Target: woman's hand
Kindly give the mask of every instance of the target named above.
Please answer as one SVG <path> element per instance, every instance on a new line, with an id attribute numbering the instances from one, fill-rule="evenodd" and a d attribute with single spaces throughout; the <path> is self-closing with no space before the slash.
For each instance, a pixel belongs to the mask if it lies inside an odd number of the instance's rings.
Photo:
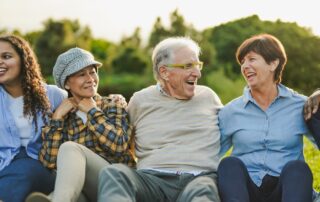
<path id="1" fill-rule="evenodd" d="M 55 111 L 53 114 L 52 119 L 56 120 L 61 119 L 68 113 L 72 111 L 76 111 L 77 109 L 77 105 L 74 100 L 73 98 L 66 98 L 68 99 L 64 99 L 57 109 Z"/>
<path id="2" fill-rule="evenodd" d="M 97 104 L 94 100 L 93 98 L 85 98 L 81 100 L 78 104 L 78 108 L 79 110 L 84 112 L 87 113 L 88 113 L 89 110 L 93 108 L 97 108 Z"/>
<path id="3" fill-rule="evenodd" d="M 320 100 L 320 89 L 318 89 L 309 97 L 304 106 L 304 116 L 305 120 L 307 120 L 311 118 L 312 114 L 315 114 L 319 108 Z"/>

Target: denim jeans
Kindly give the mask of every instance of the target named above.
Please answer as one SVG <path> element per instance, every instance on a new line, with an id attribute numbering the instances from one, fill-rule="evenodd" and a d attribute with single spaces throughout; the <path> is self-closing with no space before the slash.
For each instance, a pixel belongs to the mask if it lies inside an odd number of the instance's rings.
<path id="1" fill-rule="evenodd" d="M 18 154 L 7 167 L 0 171 L 0 200 L 3 200 L 5 202 L 23 202 L 29 193 L 36 191 L 41 192 L 48 194 L 52 191 L 54 186 L 55 176 L 54 172 L 49 170 L 42 165 L 40 161 L 30 158 L 26 153 L 25 148 L 21 147 L 20 151 Z"/>

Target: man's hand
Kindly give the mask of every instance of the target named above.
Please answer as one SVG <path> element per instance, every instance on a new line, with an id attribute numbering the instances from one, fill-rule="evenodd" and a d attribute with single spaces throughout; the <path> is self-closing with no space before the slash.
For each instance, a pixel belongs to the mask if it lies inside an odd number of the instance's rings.
<path id="1" fill-rule="evenodd" d="M 304 106 L 304 116 L 305 120 L 307 120 L 311 118 L 312 114 L 315 114 L 319 108 L 320 100 L 320 89 L 318 89 L 309 97 Z"/>
<path id="2" fill-rule="evenodd" d="M 116 103 L 125 108 L 127 105 L 127 103 L 124 97 L 120 94 L 110 94 L 109 96 L 111 99 L 111 103 L 109 104 L 116 104 Z"/>

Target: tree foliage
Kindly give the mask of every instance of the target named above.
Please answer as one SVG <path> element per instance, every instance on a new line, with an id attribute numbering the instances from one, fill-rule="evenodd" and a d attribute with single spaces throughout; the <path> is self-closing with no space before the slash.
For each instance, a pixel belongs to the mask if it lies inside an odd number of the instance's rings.
<path id="1" fill-rule="evenodd" d="M 175 9 L 170 15 L 170 24 L 167 28 L 163 25 L 160 17 L 157 18 L 150 34 L 148 48 L 152 48 L 158 43 L 162 40 L 168 37 L 175 36 L 187 36 L 194 39 L 194 40 L 198 40 L 197 39 L 199 32 L 195 30 L 195 29 L 192 24 L 186 22 L 183 16 L 179 13 L 178 9 Z"/>
<path id="2" fill-rule="evenodd" d="M 319 76 L 315 73 L 320 71 L 320 58 L 319 54 L 320 48 L 320 41 L 319 37 L 313 35 L 311 31 L 294 23 L 283 22 L 279 20 L 275 22 L 265 21 L 260 20 L 258 16 L 254 15 L 246 18 L 244 18 L 230 22 L 205 30 L 206 36 L 209 43 L 216 47 L 217 53 L 217 58 L 220 68 L 223 68 L 226 75 L 231 78 L 235 79 L 240 76 L 240 69 L 235 58 L 235 53 L 238 47 L 245 39 L 257 34 L 268 33 L 277 36 L 283 44 L 286 50 L 288 57 L 288 61 L 283 76 L 283 83 L 291 87 L 304 93 L 310 94 L 319 84 Z"/>
<path id="3" fill-rule="evenodd" d="M 115 44 L 104 39 L 92 39 L 91 43 L 91 47 L 90 50 L 97 60 L 103 63 L 102 70 L 107 72 L 110 73 L 112 69 L 110 63 L 110 61 L 115 52 L 116 44 Z"/>
<path id="4" fill-rule="evenodd" d="M 92 37 L 90 28 L 86 26 L 82 28 L 77 20 L 73 21 L 67 19 L 59 21 L 55 21 L 49 18 L 44 24 L 44 31 L 40 34 L 38 38 L 35 42 L 35 51 L 38 56 L 40 64 L 42 68 L 42 73 L 46 76 L 51 75 L 53 66 L 58 55 L 70 48 L 77 46 L 85 49 L 90 50 L 91 43 Z"/>
<path id="5" fill-rule="evenodd" d="M 119 52 L 115 57 L 112 62 L 113 72 L 117 74 L 118 73 L 129 73 L 142 74 L 146 68 L 148 64 L 147 58 L 146 58 L 144 53 L 140 50 L 138 50 L 133 47 L 129 46 L 124 46 L 126 47 L 119 47 Z"/>
<path id="6" fill-rule="evenodd" d="M 151 31 L 148 43 L 148 47 L 151 48 L 152 48 L 160 41 L 170 36 L 170 34 L 169 32 L 163 25 L 160 17 L 158 17 L 155 22 L 153 26 L 152 31 Z"/>
<path id="7" fill-rule="evenodd" d="M 261 21 L 257 15 L 251 16 L 232 21 L 200 31 L 196 30 L 191 23 L 186 22 L 184 18 L 177 9 L 170 14 L 170 21 L 168 26 L 164 26 L 160 17 L 156 19 L 148 40 L 146 45 L 144 46 L 141 39 L 139 26 L 130 36 L 123 37 L 120 43 L 116 44 L 103 39 L 97 39 L 93 38 L 89 27 L 80 25 L 78 21 L 65 19 L 57 21 L 52 19 L 45 20 L 43 30 L 36 30 L 25 34 L 24 37 L 30 42 L 36 53 L 39 59 L 43 74 L 47 77 L 51 75 L 53 66 L 58 55 L 69 48 L 77 46 L 88 50 L 92 52 L 98 60 L 104 64 L 102 69 L 110 74 L 129 74 L 133 73 L 150 77 L 152 73 L 150 64 L 151 50 L 159 41 L 170 36 L 189 36 L 200 44 L 202 51 L 200 58 L 205 63 L 203 73 L 208 76 L 211 72 L 223 70 L 225 76 L 234 81 L 238 80 L 241 76 L 239 66 L 235 59 L 235 53 L 238 46 L 247 38 L 253 35 L 263 33 L 269 33 L 274 35 L 280 39 L 284 45 L 288 56 L 288 61 L 283 76 L 283 83 L 292 88 L 306 94 L 310 94 L 315 88 L 319 87 L 320 55 L 318 54 L 320 50 L 320 41 L 319 36 L 315 36 L 309 29 L 299 26 L 295 23 L 283 22 L 279 20 L 274 22 L 270 21 Z M 209 84 L 208 79 L 204 79 L 199 83 Z M 1 28 L 0 33 L 7 33 L 7 29 Z M 23 35 L 17 30 L 13 30 L 14 34 Z"/>
<path id="8" fill-rule="evenodd" d="M 131 37 L 125 37 L 121 40 L 120 45 L 117 49 L 117 53 L 114 57 L 112 61 L 113 72 L 116 73 L 128 73 L 141 74 L 144 72 L 148 65 L 148 57 L 146 57 L 146 53 L 144 49 L 141 48 L 140 28 L 137 28 L 134 32 Z"/>

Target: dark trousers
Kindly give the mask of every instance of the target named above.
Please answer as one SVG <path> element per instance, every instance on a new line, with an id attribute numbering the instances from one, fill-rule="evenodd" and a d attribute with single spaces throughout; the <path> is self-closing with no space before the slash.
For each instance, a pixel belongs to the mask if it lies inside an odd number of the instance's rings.
<path id="1" fill-rule="evenodd" d="M 312 185 L 313 179 L 312 174 L 307 164 L 302 161 L 289 161 L 284 167 L 279 177 L 275 177 L 268 175 L 264 176 L 261 186 L 257 187 L 250 177 L 244 163 L 239 159 L 235 157 L 228 157 L 222 160 L 218 168 L 218 182 L 219 194 L 222 202 L 311 202 L 313 192 Z"/>
<path id="2" fill-rule="evenodd" d="M 46 168 L 37 160 L 28 157 L 24 148 L 21 148 L 21 150 L 19 153 L 7 167 L 0 171 L 0 200 L 7 202 L 24 202 L 29 193 L 36 191 L 42 192 L 48 194 L 53 191 L 55 178 L 55 174 L 51 171 Z"/>

